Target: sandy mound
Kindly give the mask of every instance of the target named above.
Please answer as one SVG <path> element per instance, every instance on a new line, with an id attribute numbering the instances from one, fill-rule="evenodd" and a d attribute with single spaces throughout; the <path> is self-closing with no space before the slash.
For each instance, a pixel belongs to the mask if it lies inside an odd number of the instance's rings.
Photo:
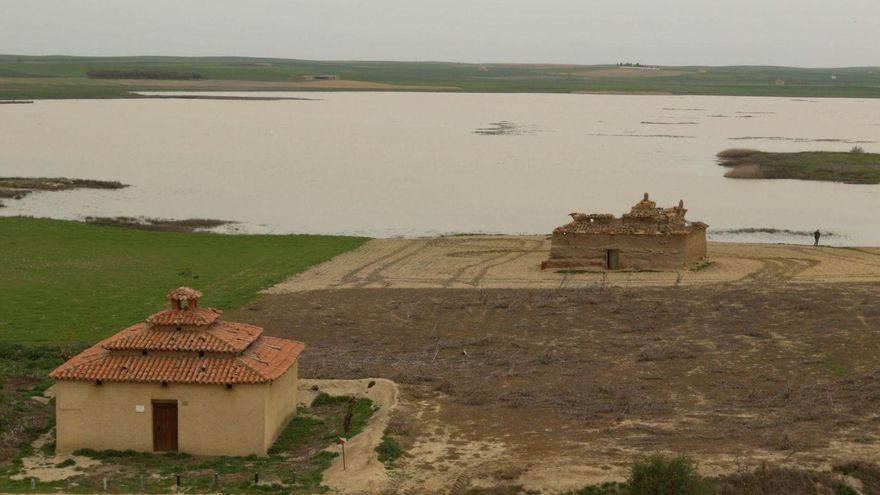
<path id="1" fill-rule="evenodd" d="M 41 482 L 50 482 L 63 480 L 79 474 L 78 469 L 100 464 L 100 462 L 88 457 L 72 455 L 63 455 L 45 456 L 40 449 L 47 443 L 53 440 L 53 431 L 40 436 L 32 444 L 35 450 L 35 455 L 22 458 L 23 472 L 9 477 L 13 480 L 24 480 L 30 478 L 35 478 Z M 73 460 L 73 464 L 59 467 L 63 462 Z"/>

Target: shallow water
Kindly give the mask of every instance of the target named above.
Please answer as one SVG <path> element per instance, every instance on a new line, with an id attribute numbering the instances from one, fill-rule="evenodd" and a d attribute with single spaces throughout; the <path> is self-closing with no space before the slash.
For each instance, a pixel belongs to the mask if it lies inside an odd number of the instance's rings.
<path id="1" fill-rule="evenodd" d="M 237 232 L 366 234 L 371 236 L 418 235 L 459 232 L 544 233 L 565 222 L 570 211 L 623 213 L 648 190 L 659 205 L 670 206 L 684 198 L 691 219 L 708 222 L 711 231 L 758 227 L 808 231 L 818 228 L 836 233 L 822 240 L 841 245 L 880 245 L 877 216 L 880 186 L 784 180 L 739 180 L 722 178 L 725 169 L 715 164 L 714 153 L 730 147 L 754 147 L 769 151 L 847 150 L 857 143 L 868 151 L 880 151 L 880 100 L 604 95 L 308 92 L 282 95 L 312 97 L 315 101 L 145 100 L 64 100 L 0 106 L 0 176 L 61 176 L 122 181 L 133 186 L 122 190 L 87 190 L 34 194 L 20 201 L 7 200 L 0 214 L 77 218 L 84 216 L 143 216 L 169 218 L 218 218 L 240 222 L 227 228 Z M 812 242 L 807 236 L 760 234 L 716 234 L 715 239 Z"/>

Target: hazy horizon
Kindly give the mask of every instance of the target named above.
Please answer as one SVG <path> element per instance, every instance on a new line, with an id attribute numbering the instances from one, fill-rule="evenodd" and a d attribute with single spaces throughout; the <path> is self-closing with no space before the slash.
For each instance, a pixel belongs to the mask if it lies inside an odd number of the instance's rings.
<path id="1" fill-rule="evenodd" d="M 168 58 L 246 58 L 272 60 L 285 60 L 309 62 L 334 63 L 352 63 L 356 62 L 367 63 L 422 63 L 484 65 L 561 65 L 584 66 L 616 66 L 617 62 L 568 63 L 564 62 L 534 62 L 498 61 L 486 60 L 475 62 L 448 60 L 411 60 L 367 59 L 322 59 L 253 55 L 181 55 L 157 53 L 138 53 L 123 55 L 104 55 L 51 53 L 43 54 L 9 53 L 0 53 L 0 56 L 45 57 L 119 58 L 131 57 L 136 58 L 147 58 L 151 57 Z M 828 66 L 804 66 L 777 64 L 740 64 L 720 65 L 698 64 L 679 65 L 663 64 L 652 64 L 648 62 L 641 62 L 646 66 L 671 67 L 774 67 L 797 69 L 842 69 L 873 68 L 878 66 L 870 64 L 866 65 Z"/>
<path id="2" fill-rule="evenodd" d="M 0 0 L 0 52 L 17 55 L 121 56 L 235 56 L 334 61 L 401 61 L 481 63 L 613 64 L 619 62 L 639 62 L 652 65 L 703 66 L 760 65 L 819 68 L 880 66 L 880 53 L 876 49 L 880 23 L 880 3 L 875 0 L 848 0 L 836 3 L 799 0 L 749 0 L 706 2 L 699 0 L 672 0 L 662 3 L 645 0 L 550 0 L 539 3 L 522 0 L 477 0 L 455 5 L 437 0 L 375 0 L 368 2 L 345 0 L 261 0 L 245 3 L 234 0 L 209 0 L 136 2 L 127 0 L 31 0 L 27 2 Z"/>

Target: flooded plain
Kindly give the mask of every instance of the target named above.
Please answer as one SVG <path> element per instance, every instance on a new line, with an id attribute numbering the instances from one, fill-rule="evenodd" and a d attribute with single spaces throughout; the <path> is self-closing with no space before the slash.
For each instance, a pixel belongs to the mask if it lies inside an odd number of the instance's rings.
<path id="1" fill-rule="evenodd" d="M 708 222 L 712 239 L 737 241 L 812 242 L 806 234 L 818 228 L 829 233 L 822 241 L 837 245 L 880 245 L 880 186 L 785 180 L 741 180 L 724 178 L 725 169 L 716 164 L 715 153 L 728 148 L 747 147 L 770 151 L 847 150 L 855 146 L 880 153 L 880 100 L 671 96 L 310 92 L 306 93 L 246 93 L 251 96 L 303 97 L 308 100 L 257 100 L 147 99 L 38 101 L 31 105 L 0 105 L 0 176 L 65 177 L 118 181 L 131 186 L 123 189 L 40 192 L 5 204 L 0 215 L 28 215 L 70 219 L 97 217 L 213 218 L 237 222 L 219 229 L 239 233 L 343 233 L 384 237 L 463 233 L 542 234 L 567 221 L 569 211 L 623 213 L 648 190 L 659 205 L 670 206 L 684 198 L 690 219 Z"/>

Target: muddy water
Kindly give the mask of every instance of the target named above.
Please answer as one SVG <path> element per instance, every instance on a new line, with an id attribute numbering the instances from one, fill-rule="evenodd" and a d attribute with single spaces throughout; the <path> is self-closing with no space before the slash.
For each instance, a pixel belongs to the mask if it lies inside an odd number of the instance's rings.
<path id="1" fill-rule="evenodd" d="M 568 211 L 623 213 L 647 191 L 663 206 L 684 199 L 691 218 L 709 223 L 712 231 L 754 227 L 810 231 L 818 228 L 836 233 L 828 243 L 855 245 L 880 245 L 880 187 L 786 180 L 739 180 L 722 178 L 725 170 L 715 164 L 714 153 L 730 147 L 752 147 L 768 150 L 847 150 L 856 144 L 870 151 L 880 151 L 880 100 L 590 95 L 390 93 L 284 93 L 315 101 L 145 100 L 38 101 L 31 105 L 0 106 L 0 176 L 60 176 L 121 181 L 133 186 L 124 190 L 39 193 L 8 204 L 0 213 L 69 218 L 124 215 L 175 218 L 205 217 L 238 221 L 232 228 L 239 232 L 364 234 L 382 236 L 468 232 L 543 233 L 568 220 Z M 726 240 L 779 240 L 807 242 L 807 237 L 745 234 L 715 234 Z"/>

